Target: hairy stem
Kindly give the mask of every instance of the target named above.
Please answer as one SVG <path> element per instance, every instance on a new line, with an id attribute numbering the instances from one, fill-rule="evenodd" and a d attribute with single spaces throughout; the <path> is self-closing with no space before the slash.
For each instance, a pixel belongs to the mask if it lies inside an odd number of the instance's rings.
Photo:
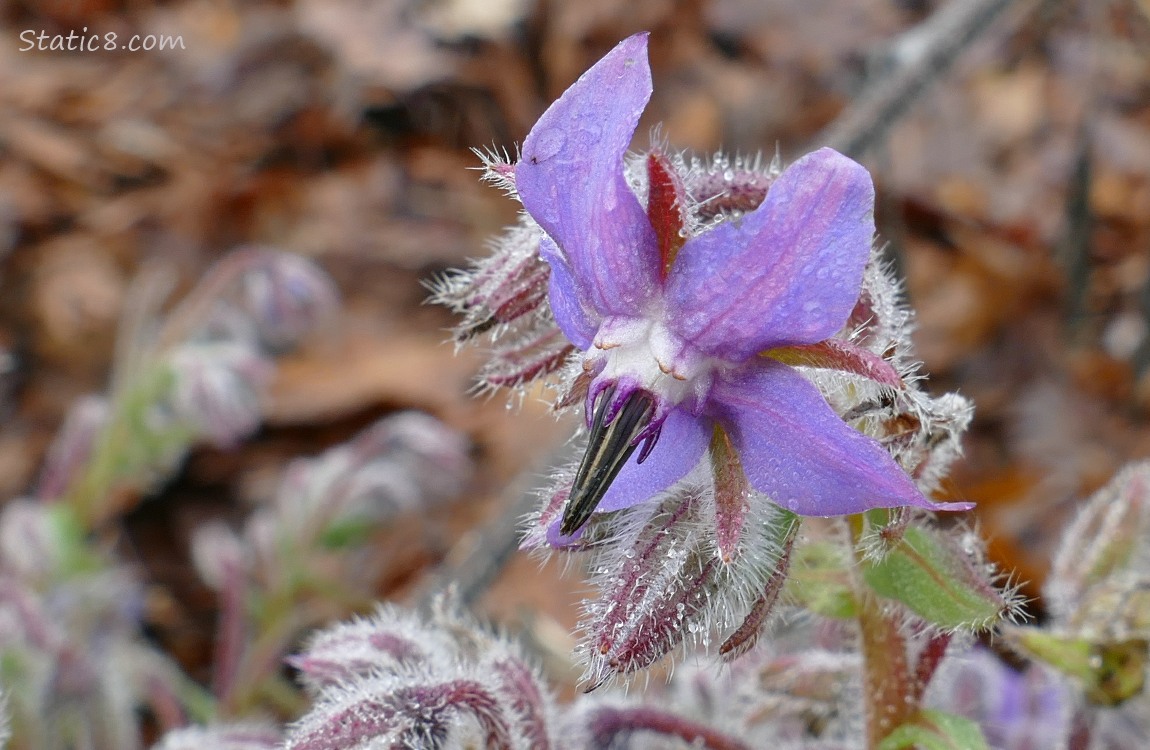
<path id="1" fill-rule="evenodd" d="M 864 525 L 864 518 L 861 514 L 848 517 L 852 547 L 856 570 L 855 582 L 863 664 L 863 691 L 867 724 L 867 748 L 875 748 L 895 729 L 910 719 L 917 709 L 919 696 L 908 661 L 906 643 L 897 620 L 862 582 L 860 542 Z"/>

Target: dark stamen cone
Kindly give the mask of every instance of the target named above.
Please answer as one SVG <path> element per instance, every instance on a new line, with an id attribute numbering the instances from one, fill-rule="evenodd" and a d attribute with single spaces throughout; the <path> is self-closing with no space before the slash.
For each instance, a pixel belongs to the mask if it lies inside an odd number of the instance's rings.
<path id="1" fill-rule="evenodd" d="M 566 536 L 572 534 L 586 523 L 621 469 L 636 449 L 636 440 L 649 423 L 654 413 L 654 404 L 649 394 L 642 391 L 630 393 L 614 418 L 607 423 L 606 419 L 614 400 L 615 388 L 609 388 L 599 397 L 592 423 L 587 449 L 577 471 L 559 531 Z"/>

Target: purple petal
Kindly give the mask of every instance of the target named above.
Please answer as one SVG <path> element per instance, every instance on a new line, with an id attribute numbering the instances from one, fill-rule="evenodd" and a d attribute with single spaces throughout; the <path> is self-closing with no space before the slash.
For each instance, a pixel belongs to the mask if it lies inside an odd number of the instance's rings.
<path id="1" fill-rule="evenodd" d="M 658 442 L 642 464 L 637 463 L 638 451 L 625 464 L 611 485 L 598 507 L 597 511 L 614 511 L 629 507 L 649 499 L 684 477 L 698 462 L 709 444 L 713 430 L 712 420 L 694 416 L 680 409 L 673 409 L 663 423 Z"/>
<path id="2" fill-rule="evenodd" d="M 783 345 L 815 343 L 831 336 L 843 326 L 857 300 L 875 229 L 873 220 L 874 190 L 870 176 L 861 165 L 826 147 L 795 162 L 771 186 L 762 205 L 739 220 L 731 220 L 688 241 L 678 255 L 667 280 L 667 320 L 682 337 L 707 354 L 737 363 L 763 351 Z"/>
<path id="3" fill-rule="evenodd" d="M 917 506 L 937 510 L 962 510 L 972 507 L 967 503 L 933 503 L 920 492 L 907 474 L 876 441 L 852 429 L 834 412 L 816 388 L 793 368 L 764 358 L 717 381 L 709 405 L 728 430 L 750 483 L 778 504 L 800 515 L 825 516 L 852 514 L 879 507 Z"/>
<path id="4" fill-rule="evenodd" d="M 570 267 L 552 240 L 547 236 L 540 241 L 539 254 L 550 267 L 549 288 L 549 300 L 553 316 L 558 326 L 565 336 L 579 349 L 585 351 L 590 348 L 600 321 L 599 316 L 588 312 L 579 293 L 579 289 Z"/>
<path id="5" fill-rule="evenodd" d="M 557 243 L 567 261 L 584 300 L 601 314 L 636 315 L 656 292 L 659 281 L 659 255 L 656 237 L 644 210 L 623 176 L 624 156 L 653 88 L 647 57 L 647 34 L 637 34 L 620 43 L 581 77 L 543 114 L 523 143 L 521 159 L 516 168 L 516 188 L 528 213 Z"/>

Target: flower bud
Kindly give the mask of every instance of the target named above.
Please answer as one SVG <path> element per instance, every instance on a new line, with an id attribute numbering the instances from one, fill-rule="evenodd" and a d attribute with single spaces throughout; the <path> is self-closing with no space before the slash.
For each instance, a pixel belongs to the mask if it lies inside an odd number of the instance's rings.
<path id="1" fill-rule="evenodd" d="M 429 622 L 391 606 L 381 606 L 371 618 L 337 626 L 316 636 L 305 653 L 293 660 L 318 696 L 314 708 L 291 727 L 284 745 L 285 750 L 344 750 L 381 747 L 487 747 L 511 750 L 548 750 L 556 745 L 553 735 L 551 699 L 535 674 L 512 645 L 477 629 L 475 625 L 452 614 L 441 600 Z"/>
<path id="2" fill-rule="evenodd" d="M 241 278 L 241 305 L 250 316 L 261 342 L 273 350 L 281 350 L 296 345 L 309 333 L 334 317 L 339 305 L 339 295 L 330 277 L 311 261 L 300 256 L 264 248 L 247 248 L 237 253 L 251 253 L 253 257 Z"/>
<path id="3" fill-rule="evenodd" d="M 1150 462 L 1142 462 L 1125 468 L 1105 487 L 1088 500 L 1064 533 L 1044 589 L 1049 608 L 1061 626 L 1074 630 L 1093 627 L 1096 619 L 1110 620 L 1116 612 L 1108 606 L 1116 599 L 1124 598 L 1118 590 L 1124 590 L 1137 599 L 1150 585 L 1150 556 L 1146 549 L 1146 540 L 1150 538 Z M 1130 623 L 1127 630 L 1150 638 L 1150 627 L 1144 611 L 1139 617 L 1137 605 L 1129 612 L 1142 623 Z M 1114 622 L 1101 622 L 1102 628 L 1111 629 L 1119 624 Z"/>
<path id="4" fill-rule="evenodd" d="M 248 345 L 229 342 L 191 343 L 179 346 L 168 355 L 168 363 L 174 378 L 171 407 L 179 419 L 192 426 L 195 431 L 219 447 L 230 447 L 257 429 L 261 420 L 261 400 L 264 388 L 271 375 L 271 365 Z"/>

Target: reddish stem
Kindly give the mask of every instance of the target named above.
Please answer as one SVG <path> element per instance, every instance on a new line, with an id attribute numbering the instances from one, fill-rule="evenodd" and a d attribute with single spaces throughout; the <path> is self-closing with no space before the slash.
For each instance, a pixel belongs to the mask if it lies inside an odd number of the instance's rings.
<path id="1" fill-rule="evenodd" d="M 938 667 L 944 658 L 953 635 L 949 633 L 938 633 L 929 638 L 918 658 L 915 667 L 914 681 L 912 685 L 911 694 L 916 703 L 920 703 L 924 693 Z"/>
<path id="2" fill-rule="evenodd" d="M 911 719 L 918 709 L 914 680 L 908 662 L 906 642 L 897 620 L 889 613 L 861 580 L 861 574 L 856 577 L 855 591 L 858 602 L 858 619 L 861 638 L 865 705 L 867 720 L 868 748 L 875 748 L 894 730 Z M 859 543 L 863 531 L 864 519 L 862 514 L 848 517 L 856 566 L 861 566 Z"/>
<path id="3" fill-rule="evenodd" d="M 614 747 L 618 737 L 642 731 L 678 738 L 696 747 L 712 750 L 750 750 L 749 746 L 736 739 L 711 728 L 686 718 L 649 707 L 616 708 L 600 707 L 594 713 L 589 722 L 592 733 L 591 747 L 604 749 Z"/>

